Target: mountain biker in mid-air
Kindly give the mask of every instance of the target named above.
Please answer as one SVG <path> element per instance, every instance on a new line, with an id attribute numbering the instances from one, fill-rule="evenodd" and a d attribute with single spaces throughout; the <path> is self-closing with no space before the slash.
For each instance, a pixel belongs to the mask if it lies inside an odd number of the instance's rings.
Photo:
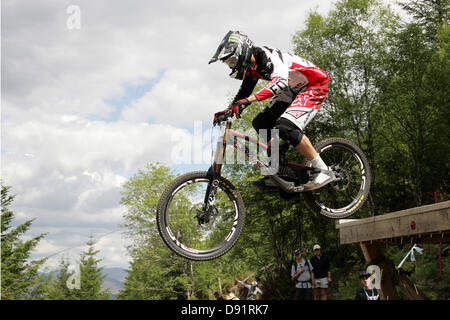
<path id="1" fill-rule="evenodd" d="M 274 97 L 267 107 L 254 118 L 252 122 L 254 129 L 258 132 L 262 129 L 267 129 L 267 140 L 270 145 L 270 129 L 274 128 L 279 130 L 279 136 L 297 149 L 307 160 L 307 165 L 321 170 L 330 170 L 327 166 L 316 151 L 308 138 L 303 132 L 307 124 L 314 118 L 327 94 L 329 78 L 328 74 L 307 60 L 275 48 L 265 46 L 261 47 L 255 46 L 247 36 L 238 31 L 229 31 L 223 39 L 209 63 L 212 63 L 219 60 L 227 64 L 231 70 L 230 77 L 243 80 L 240 88 L 230 106 L 225 110 L 215 114 L 214 121 L 221 115 L 228 113 L 239 118 L 242 111 L 252 103 Z M 337 179 L 331 170 L 327 172 L 320 171 L 308 182 L 304 186 L 305 190 L 313 190 L 321 187 Z M 252 93 L 259 79 L 270 81 L 267 85 L 256 93 Z M 254 183 L 255 188 L 262 189 L 271 182 L 266 177 Z"/>

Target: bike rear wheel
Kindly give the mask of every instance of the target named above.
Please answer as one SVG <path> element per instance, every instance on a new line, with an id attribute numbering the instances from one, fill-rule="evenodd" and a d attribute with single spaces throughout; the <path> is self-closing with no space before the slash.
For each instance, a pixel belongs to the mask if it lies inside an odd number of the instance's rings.
<path id="1" fill-rule="evenodd" d="M 305 198 L 308 205 L 312 210 L 330 218 L 337 219 L 345 218 L 357 212 L 364 204 L 368 197 L 371 184 L 371 174 L 368 160 L 361 150 L 354 143 L 342 138 L 329 138 L 320 142 L 314 146 L 317 151 L 326 164 L 331 167 L 337 177 L 337 181 L 331 183 L 317 190 L 304 193 Z"/>
<path id="2" fill-rule="evenodd" d="M 185 174 L 176 179 L 163 193 L 157 208 L 157 222 L 159 233 L 166 244 L 173 252 L 187 259 L 201 261 L 215 259 L 229 251 L 236 243 L 242 231 L 245 221 L 245 210 L 243 200 L 233 185 L 223 177 L 218 177 L 216 193 L 213 199 L 205 209 L 204 205 L 205 195 L 210 184 L 210 179 L 207 171 L 198 171 Z"/>

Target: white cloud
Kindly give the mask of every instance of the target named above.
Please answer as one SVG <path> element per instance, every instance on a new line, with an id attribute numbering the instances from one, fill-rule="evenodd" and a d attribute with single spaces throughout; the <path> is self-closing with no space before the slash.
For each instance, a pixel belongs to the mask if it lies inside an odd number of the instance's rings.
<path id="1" fill-rule="evenodd" d="M 225 109 L 227 101 L 227 96 L 214 93 L 215 85 L 209 82 L 207 77 L 199 71 L 195 69 L 190 69 L 178 70 L 174 69 L 167 72 L 162 80 L 149 92 L 144 96 L 124 110 L 122 114 L 123 119 L 130 121 L 136 121 L 143 119 L 159 123 L 165 123 L 182 127 L 190 126 L 195 120 L 210 120 L 212 123 L 212 115 L 221 108 Z"/>

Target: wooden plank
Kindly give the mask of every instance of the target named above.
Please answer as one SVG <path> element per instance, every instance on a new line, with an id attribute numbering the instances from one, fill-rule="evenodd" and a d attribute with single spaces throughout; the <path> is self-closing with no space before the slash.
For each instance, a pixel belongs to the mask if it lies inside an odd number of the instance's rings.
<path id="1" fill-rule="evenodd" d="M 355 225 L 365 224 L 369 222 L 375 222 L 392 219 L 396 217 L 401 217 L 423 213 L 444 209 L 450 209 L 450 201 L 447 201 L 434 204 L 417 207 L 407 209 L 390 213 L 375 216 L 361 219 L 344 219 L 336 220 L 336 227 L 339 229 L 343 227 L 347 227 Z"/>
<path id="2" fill-rule="evenodd" d="M 361 219 L 350 219 L 340 220 L 336 222 L 336 228 L 340 230 L 340 240 L 341 244 L 347 244 L 374 241 L 378 241 L 386 239 L 400 239 L 400 243 L 407 243 L 412 242 L 416 238 L 425 240 L 427 234 L 431 235 L 429 239 L 432 239 L 434 234 L 435 240 L 440 243 L 448 239 L 446 232 L 450 230 L 450 201 L 419 207 L 404 210 L 388 214 Z M 410 227 L 414 221 L 414 228 Z"/>

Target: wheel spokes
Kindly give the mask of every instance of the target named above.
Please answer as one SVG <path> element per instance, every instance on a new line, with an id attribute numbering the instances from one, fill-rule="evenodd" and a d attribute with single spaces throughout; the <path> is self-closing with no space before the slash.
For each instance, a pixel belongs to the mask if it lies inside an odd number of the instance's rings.
<path id="1" fill-rule="evenodd" d="M 177 189 L 173 194 L 167 209 L 167 224 L 169 231 L 180 244 L 190 250 L 199 251 L 208 251 L 220 247 L 229 235 L 233 227 L 235 212 L 233 204 L 229 196 L 225 191 L 218 187 L 214 201 L 204 208 L 203 202 L 209 181 L 205 179 L 202 181 L 189 182 L 185 187 Z"/>
<path id="2" fill-rule="evenodd" d="M 344 211 L 351 206 L 357 201 L 361 192 L 364 181 L 363 180 L 363 173 L 360 160 L 355 155 L 353 151 L 341 145 L 334 145 L 330 148 L 326 148 L 321 154 L 322 159 L 333 169 L 337 178 L 337 181 L 331 183 L 323 188 L 313 192 L 314 198 L 318 205 L 337 212 Z"/>

